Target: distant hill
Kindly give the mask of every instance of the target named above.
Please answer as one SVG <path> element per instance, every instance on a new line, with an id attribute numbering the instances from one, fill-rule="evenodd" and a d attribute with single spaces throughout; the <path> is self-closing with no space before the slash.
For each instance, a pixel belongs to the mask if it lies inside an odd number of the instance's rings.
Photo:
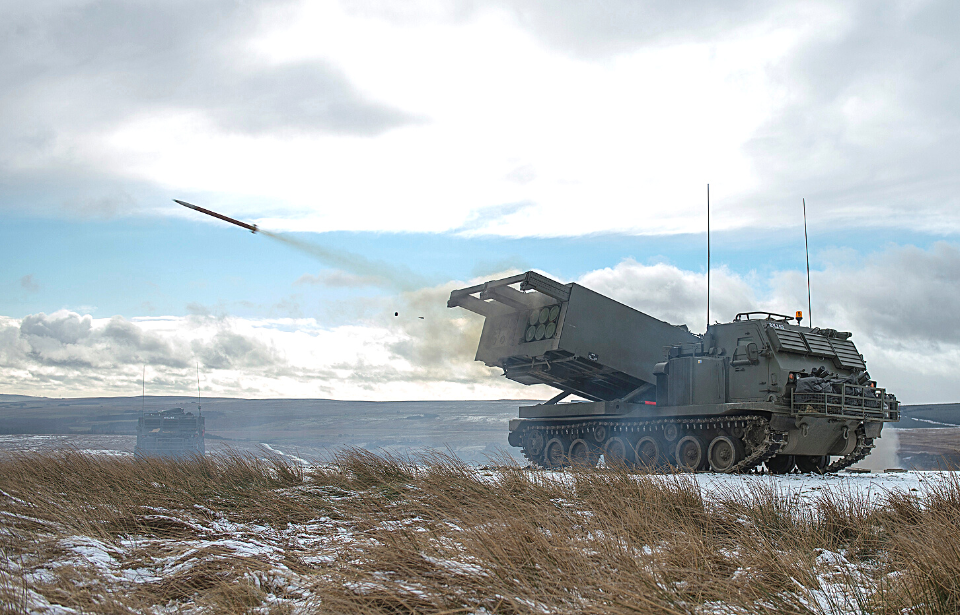
<path id="1" fill-rule="evenodd" d="M 495 415 L 503 423 L 517 416 L 517 406 L 538 403 L 533 400 L 373 402 L 320 399 L 262 399 L 210 398 L 202 400 L 203 413 L 207 418 L 208 432 L 226 437 L 258 437 L 266 433 L 281 436 L 304 436 L 303 430 L 321 432 L 325 440 L 331 433 L 350 432 L 365 432 L 376 423 L 386 421 L 402 432 L 408 430 L 409 421 L 435 421 L 437 426 L 451 427 L 457 423 L 473 424 L 485 423 Z M 0 394 L 0 434 L 59 434 L 82 433 L 105 434 L 135 434 L 137 417 L 142 409 L 152 411 L 181 407 L 188 411 L 196 411 L 197 401 L 195 397 L 164 396 L 84 398 L 55 398 Z M 898 429 L 960 427 L 960 403 L 901 405 L 902 419 L 894 426 Z"/>
<path id="2" fill-rule="evenodd" d="M 49 399 L 41 397 L 39 398 L 35 397 L 18 395 L 0 394 L 0 403 L 5 402 L 14 402 L 27 401 L 35 399 Z"/>
<path id="3" fill-rule="evenodd" d="M 901 405 L 901 421 L 895 425 L 898 429 L 915 428 L 927 428 L 960 427 L 960 403 L 949 403 L 945 404 Z"/>
<path id="4" fill-rule="evenodd" d="M 507 448 L 508 420 L 517 417 L 517 407 L 538 402 L 517 400 L 373 402 L 314 399 L 263 399 L 208 398 L 202 400 L 202 413 L 206 420 L 207 438 L 243 443 L 263 442 L 301 450 L 329 450 L 347 446 L 395 449 L 450 448 L 465 458 L 482 458 L 482 453 Z M 141 397 L 67 399 L 13 396 L 1 396 L 0 401 L 0 434 L 61 434 L 134 435 L 141 408 L 152 411 L 181 407 L 190 412 L 197 412 L 196 397 Z"/>
<path id="5" fill-rule="evenodd" d="M 482 460 L 485 455 L 499 449 L 508 449 L 507 437 L 509 420 L 517 417 L 518 406 L 538 403 L 530 400 L 372 402 L 319 399 L 264 399 L 209 398 L 201 400 L 208 438 L 235 447 L 265 443 L 308 454 L 336 450 L 345 446 L 399 451 L 428 448 L 450 449 L 465 459 Z M 196 397 L 118 397 L 69 399 L 0 395 L 0 434 L 135 436 L 137 420 L 143 406 L 148 412 L 182 406 L 188 412 L 197 412 Z M 934 467 L 944 455 L 954 456 L 960 443 L 960 403 L 902 406 L 902 421 L 889 426 L 908 431 L 900 439 L 902 453 L 919 464 Z"/>

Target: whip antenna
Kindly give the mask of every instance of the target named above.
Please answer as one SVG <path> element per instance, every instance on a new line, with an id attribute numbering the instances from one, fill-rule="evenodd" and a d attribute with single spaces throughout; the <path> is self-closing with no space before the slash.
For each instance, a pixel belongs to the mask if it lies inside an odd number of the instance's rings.
<path id="1" fill-rule="evenodd" d="M 197 362 L 197 374 L 198 396 L 198 413 L 202 413 L 201 408 L 201 392 L 200 388 L 199 369 L 199 365 Z"/>
<path id="2" fill-rule="evenodd" d="M 807 279 L 808 301 L 808 315 L 809 325 L 812 329 L 813 324 L 812 319 L 812 310 L 810 284 L 810 276 L 809 253 L 807 226 L 805 202 L 805 198 L 803 198 L 803 208 L 804 230 L 805 242 L 806 264 Z"/>
<path id="3" fill-rule="evenodd" d="M 142 374 L 142 404 L 141 415 L 143 415 L 145 410 L 145 365 L 144 363 Z"/>
<path id="4" fill-rule="evenodd" d="M 707 185 L 707 323 L 707 329 L 709 329 L 710 321 L 710 273 L 711 267 L 710 244 L 710 197 L 709 182 Z"/>

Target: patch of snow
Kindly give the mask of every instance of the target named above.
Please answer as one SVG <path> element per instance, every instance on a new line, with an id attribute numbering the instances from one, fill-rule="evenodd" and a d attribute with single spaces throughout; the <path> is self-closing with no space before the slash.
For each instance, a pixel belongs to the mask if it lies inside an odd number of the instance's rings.
<path id="1" fill-rule="evenodd" d="M 279 455 L 293 460 L 303 465 L 311 465 L 308 461 L 294 455 L 289 455 L 281 450 L 277 449 L 273 447 L 267 443 L 261 442 L 260 445 L 266 449 L 271 452 Z"/>
<path id="2" fill-rule="evenodd" d="M 452 573 L 464 576 L 488 576 L 487 572 L 478 565 L 449 559 L 437 558 L 424 555 L 423 558 L 427 561 Z"/>
<path id="3" fill-rule="evenodd" d="M 22 596 L 27 612 L 31 614 L 44 615 L 72 615 L 80 613 L 78 610 L 58 604 L 52 604 L 42 595 L 26 587 Z"/>
<path id="4" fill-rule="evenodd" d="M 92 455 L 122 457 L 134 457 L 133 453 L 127 451 L 123 451 L 107 449 L 83 449 L 76 451 L 78 453 Z"/>
<path id="5" fill-rule="evenodd" d="M 847 566 L 850 564 L 842 554 L 833 552 L 826 550 L 818 550 L 820 551 L 816 559 L 816 563 L 820 566 Z"/>
<path id="6" fill-rule="evenodd" d="M 417 523 L 422 523 L 424 520 L 419 517 L 407 518 L 409 519 L 384 521 L 378 524 L 378 528 L 390 531 L 399 529 L 413 525 Z M 424 532 L 429 530 L 422 527 L 416 527 L 413 531 L 420 531 Z"/>
<path id="7" fill-rule="evenodd" d="M 900 473 L 816 475 L 812 474 L 770 475 L 697 474 L 692 476 L 705 495 L 713 498 L 731 496 L 745 492 L 758 493 L 764 489 L 777 491 L 781 497 L 794 498 L 798 504 L 813 505 L 821 492 L 841 492 L 845 495 L 861 498 L 873 505 L 881 504 L 890 492 L 896 490 L 909 491 L 914 490 L 923 491 L 947 479 L 950 473 L 935 471 L 913 471 Z"/>
<path id="8" fill-rule="evenodd" d="M 25 515 L 16 513 L 12 513 L 7 511 L 0 511 L 0 516 L 7 517 L 13 519 L 18 519 L 44 525 L 45 523 L 43 520 Z"/>
<path id="9" fill-rule="evenodd" d="M 17 503 L 22 505 L 29 506 L 27 502 L 4 491 L 0 488 L 0 495 L 1 495 Z"/>
<path id="10" fill-rule="evenodd" d="M 948 427 L 960 427 L 960 425 L 956 424 L 936 421 L 925 419 L 918 418 L 911 416 L 909 417 L 905 417 L 912 420 L 926 423 Z"/>
<path id="11" fill-rule="evenodd" d="M 121 551 L 116 547 L 90 537 L 76 535 L 65 538 L 58 543 L 60 547 L 78 556 L 79 560 L 92 566 L 103 576 L 122 581 L 122 575 L 118 573 L 120 566 L 116 556 L 121 556 Z M 60 565 L 68 563 L 64 560 Z"/>

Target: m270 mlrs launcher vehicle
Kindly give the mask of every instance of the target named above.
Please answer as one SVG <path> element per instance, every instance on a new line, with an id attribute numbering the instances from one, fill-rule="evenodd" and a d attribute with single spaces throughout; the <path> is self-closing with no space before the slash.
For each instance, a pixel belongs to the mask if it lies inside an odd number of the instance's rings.
<path id="1" fill-rule="evenodd" d="M 605 460 L 648 467 L 672 466 L 686 471 L 747 472 L 765 465 L 770 472 L 835 472 L 867 457 L 886 422 L 899 420 L 899 401 L 872 381 L 849 332 L 800 326 L 800 318 L 764 312 L 740 313 L 731 322 L 711 325 L 702 336 L 689 332 L 686 326 L 666 323 L 577 284 L 561 284 L 533 271 L 452 292 L 447 307 L 462 307 L 485 317 L 476 360 L 503 369 L 505 377 L 524 384 L 548 384 L 561 392 L 546 403 L 521 408 L 510 424 L 509 442 L 537 466 L 554 469 L 572 463 L 595 464 L 603 454 Z M 572 394 L 589 401 L 577 403 L 557 403 Z"/>

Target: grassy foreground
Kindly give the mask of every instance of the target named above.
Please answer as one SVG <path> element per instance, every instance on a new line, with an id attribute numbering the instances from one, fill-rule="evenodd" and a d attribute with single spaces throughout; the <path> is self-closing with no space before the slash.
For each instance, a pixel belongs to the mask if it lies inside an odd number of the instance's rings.
<path id="1" fill-rule="evenodd" d="M 67 452 L 51 455 L 20 455 L 0 460 L 0 613 L 50 612 L 387 613 L 955 613 L 960 608 L 960 481 L 952 474 L 920 493 L 892 491 L 874 505 L 857 495 L 824 489 L 810 505 L 779 491 L 772 481 L 749 491 L 705 494 L 693 475 L 641 475 L 624 470 L 575 469 L 560 475 L 504 466 L 480 471 L 442 453 L 405 461 L 353 449 L 321 467 L 306 469 L 285 460 L 236 455 L 179 461 L 140 461 Z"/>

